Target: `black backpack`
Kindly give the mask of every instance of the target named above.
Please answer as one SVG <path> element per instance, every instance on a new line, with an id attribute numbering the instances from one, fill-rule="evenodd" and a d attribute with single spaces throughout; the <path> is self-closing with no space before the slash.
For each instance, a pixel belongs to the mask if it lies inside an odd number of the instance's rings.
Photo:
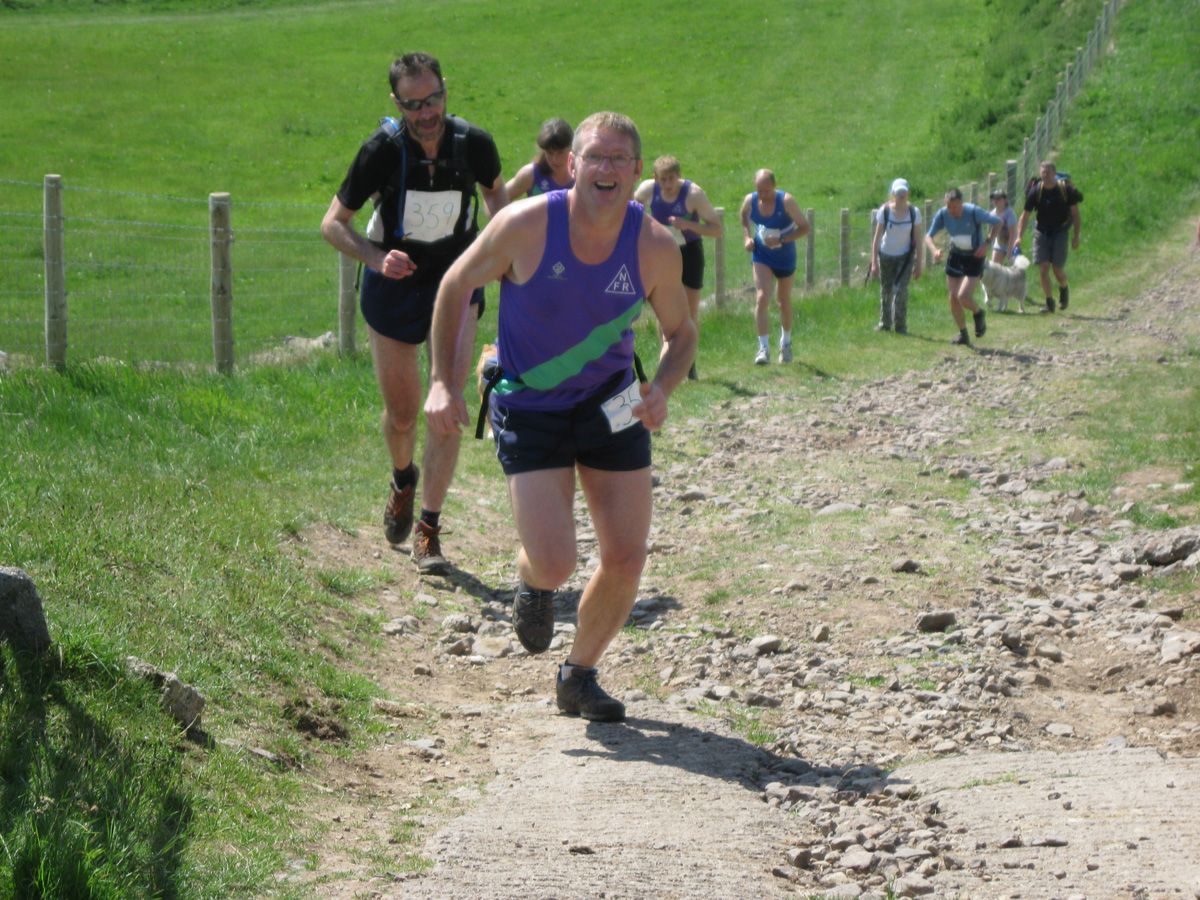
<path id="1" fill-rule="evenodd" d="M 448 115 L 444 119 L 451 136 L 451 157 L 432 160 L 417 158 L 411 154 L 404 139 L 406 130 L 404 122 L 391 116 L 380 118 L 380 128 L 401 154 L 402 161 L 384 191 L 377 206 L 382 207 L 387 203 L 402 202 L 409 173 L 418 166 L 432 164 L 438 169 L 449 169 L 452 173 L 453 188 L 461 191 L 466 202 L 452 235 L 444 240 L 449 240 L 476 233 L 475 210 L 477 206 L 474 174 L 467 155 L 468 123 L 460 117 Z M 396 237 L 403 238 L 403 209 L 399 209 L 397 220 L 399 227 Z"/>

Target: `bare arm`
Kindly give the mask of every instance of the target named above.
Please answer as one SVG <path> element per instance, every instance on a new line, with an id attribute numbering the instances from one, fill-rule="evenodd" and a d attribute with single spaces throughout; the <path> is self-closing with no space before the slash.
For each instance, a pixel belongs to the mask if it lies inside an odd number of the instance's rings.
<path id="1" fill-rule="evenodd" d="M 687 196 L 687 204 L 689 212 L 696 212 L 701 220 L 698 222 L 672 217 L 670 223 L 680 230 L 686 230 L 710 237 L 718 237 L 724 232 L 720 217 L 702 189 L 693 182 Z"/>
<path id="2" fill-rule="evenodd" d="M 501 209 L 509 204 L 509 196 L 501 175 L 498 175 L 491 187 L 480 186 L 480 191 L 483 196 L 483 202 L 489 216 L 489 220 L 494 218 Z"/>
<path id="3" fill-rule="evenodd" d="M 1081 218 L 1077 204 L 1070 206 L 1070 213 L 1073 230 L 1072 249 L 1078 249 L 1079 247 L 1081 224 Z"/>
<path id="4" fill-rule="evenodd" d="M 877 211 L 876 221 L 871 248 L 870 272 L 874 273 L 878 268 L 879 262 L 879 252 L 885 229 L 883 216 Z"/>
<path id="5" fill-rule="evenodd" d="M 647 207 L 653 198 L 653 188 L 655 183 L 653 179 L 648 179 L 641 182 L 636 189 L 634 193 L 634 200 L 642 204 Z"/>
<path id="6" fill-rule="evenodd" d="M 524 196 L 531 188 L 533 184 L 533 163 L 529 163 L 519 169 L 515 176 L 505 184 L 505 188 L 510 201 Z"/>
<path id="7" fill-rule="evenodd" d="M 744 247 L 748 252 L 754 250 L 754 231 L 753 224 L 750 219 L 750 215 L 752 207 L 752 195 L 747 194 L 743 201 L 740 211 L 740 218 L 745 240 Z"/>
<path id="8" fill-rule="evenodd" d="M 1014 247 L 1019 244 L 1030 217 L 1029 211 L 1025 209 L 1020 216 L 1017 223 L 1015 236 L 1012 243 Z"/>
<path id="9" fill-rule="evenodd" d="M 458 383 L 455 364 L 464 317 L 468 314 L 470 297 L 473 291 L 511 272 L 520 250 L 535 234 L 527 228 L 526 204 L 518 204 L 498 213 L 480 235 L 452 265 L 440 283 L 434 308 L 429 342 L 431 363 L 428 393 L 424 407 L 428 426 L 439 434 L 461 433 L 462 426 L 469 423 L 462 384 Z"/>
<path id="10" fill-rule="evenodd" d="M 354 228 L 353 222 L 358 210 L 350 210 L 335 196 L 322 221 L 321 232 L 326 241 L 341 252 L 369 266 L 388 278 L 399 279 L 411 274 L 416 268 L 406 253 L 398 250 L 384 251 L 365 238 Z"/>
<path id="11" fill-rule="evenodd" d="M 794 197 L 789 192 L 784 199 L 784 209 L 795 224 L 796 228 L 780 236 L 781 243 L 794 242 L 807 235 L 811 230 L 811 226 L 798 205 Z"/>
<path id="12" fill-rule="evenodd" d="M 681 280 L 682 258 L 673 238 L 664 226 L 647 218 L 639 242 L 639 260 L 643 284 L 647 291 L 647 300 L 657 317 L 663 340 L 658 367 L 652 382 L 641 386 L 642 403 L 633 408 L 633 412 L 650 431 L 658 430 L 666 420 L 668 411 L 667 401 L 671 393 L 686 377 L 695 356 L 698 339 Z"/>

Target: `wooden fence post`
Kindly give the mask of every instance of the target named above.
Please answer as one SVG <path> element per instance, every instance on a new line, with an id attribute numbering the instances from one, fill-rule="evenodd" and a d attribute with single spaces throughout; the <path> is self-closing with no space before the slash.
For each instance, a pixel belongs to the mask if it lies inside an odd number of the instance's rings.
<path id="1" fill-rule="evenodd" d="M 724 207 L 716 207 L 715 211 L 721 226 L 721 231 L 714 239 L 714 290 L 715 302 L 717 309 L 723 310 L 726 304 L 725 217 L 726 211 Z"/>
<path id="2" fill-rule="evenodd" d="M 231 246 L 233 239 L 231 228 L 231 205 L 229 192 L 210 193 L 209 205 L 211 257 L 211 310 L 214 360 L 217 371 L 228 375 L 233 369 L 232 274 Z"/>
<path id="3" fill-rule="evenodd" d="M 354 355 L 355 351 L 356 299 L 355 283 L 357 279 L 358 261 L 344 253 L 338 252 L 339 268 L 339 298 L 338 309 L 339 351 L 342 356 Z"/>
<path id="4" fill-rule="evenodd" d="M 840 215 L 840 246 L 839 250 L 840 264 L 840 277 L 842 286 L 848 286 L 850 282 L 850 212 L 848 208 L 842 208 Z"/>
<path id="5" fill-rule="evenodd" d="M 45 291 L 45 348 L 47 364 L 60 371 L 65 367 L 67 344 L 67 314 L 62 187 L 62 177 L 56 174 L 46 174 L 44 178 L 44 209 L 43 224 Z"/>
<path id="6" fill-rule="evenodd" d="M 806 237 L 805 260 L 805 288 L 810 291 L 815 285 L 815 234 L 816 230 L 815 219 L 815 210 L 809 207 L 806 211 L 806 217 L 810 225 L 810 230 Z"/>
<path id="7" fill-rule="evenodd" d="M 979 184 L 976 180 L 969 183 L 969 202 L 978 206 L 978 190 Z"/>

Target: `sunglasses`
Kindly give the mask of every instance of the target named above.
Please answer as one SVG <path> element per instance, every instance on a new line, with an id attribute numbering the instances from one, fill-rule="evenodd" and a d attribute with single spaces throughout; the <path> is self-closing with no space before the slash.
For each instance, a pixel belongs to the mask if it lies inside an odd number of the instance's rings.
<path id="1" fill-rule="evenodd" d="M 417 112 L 425 108 L 433 107 L 441 103 L 445 97 L 445 89 L 440 90 L 420 99 L 402 100 L 397 98 L 396 102 L 401 109 L 412 112 Z"/>

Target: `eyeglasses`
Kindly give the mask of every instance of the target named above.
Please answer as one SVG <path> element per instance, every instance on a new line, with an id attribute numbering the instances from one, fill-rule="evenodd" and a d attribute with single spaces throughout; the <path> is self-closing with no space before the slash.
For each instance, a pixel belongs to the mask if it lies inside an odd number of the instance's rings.
<path id="1" fill-rule="evenodd" d="M 623 154 L 614 154 L 610 155 L 591 152 L 580 155 L 581 160 L 590 167 L 601 168 L 605 161 L 609 162 L 614 169 L 625 169 L 636 159 L 641 157 L 634 157 Z"/>
<path id="2" fill-rule="evenodd" d="M 419 111 L 424 108 L 434 107 L 442 102 L 445 97 L 445 88 L 433 93 L 421 99 L 401 100 L 398 97 L 396 101 L 399 107 L 406 111 L 415 112 Z"/>

